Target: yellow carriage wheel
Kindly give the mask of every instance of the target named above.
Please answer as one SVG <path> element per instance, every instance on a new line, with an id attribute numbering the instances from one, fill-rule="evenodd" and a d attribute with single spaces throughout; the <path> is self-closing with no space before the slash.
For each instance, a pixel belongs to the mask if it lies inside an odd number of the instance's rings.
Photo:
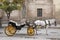
<path id="1" fill-rule="evenodd" d="M 16 32 L 16 28 L 11 25 L 8 26 L 4 29 L 6 30 L 4 30 L 6 35 L 9 36 L 13 36 Z"/>
<path id="2" fill-rule="evenodd" d="M 34 29 L 32 28 L 34 27 L 28 27 L 27 32 L 27 33 L 29 36 L 33 36 L 35 33 Z"/>

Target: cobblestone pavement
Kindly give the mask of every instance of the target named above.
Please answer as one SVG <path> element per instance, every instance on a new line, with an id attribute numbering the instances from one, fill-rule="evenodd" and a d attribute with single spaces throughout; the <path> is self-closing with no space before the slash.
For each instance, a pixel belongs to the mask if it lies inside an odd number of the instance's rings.
<path id="1" fill-rule="evenodd" d="M 18 30 L 15 35 L 11 37 L 9 37 L 4 33 L 4 27 L 3 28 L 0 28 L 0 40 L 20 40 L 21 39 L 21 40 L 40 40 L 41 39 L 41 40 L 60 40 L 60 28 L 58 28 L 58 27 L 60 27 L 60 25 L 57 26 L 57 29 L 56 26 L 55 27 L 54 26 L 51 26 L 52 28 L 47 28 L 47 29 L 40 29 L 37 31 L 37 34 L 35 33 L 35 35 L 34 36 L 28 36 L 26 32 L 27 31 L 26 28 L 22 28 L 22 30 Z M 54 27 L 54 28 L 53 27 Z"/>

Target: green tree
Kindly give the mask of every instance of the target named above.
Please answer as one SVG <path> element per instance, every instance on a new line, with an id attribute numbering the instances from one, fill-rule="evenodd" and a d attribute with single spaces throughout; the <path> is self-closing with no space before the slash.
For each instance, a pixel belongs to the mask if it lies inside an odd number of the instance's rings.
<path id="1" fill-rule="evenodd" d="M 11 11 L 14 10 L 21 10 L 21 8 L 23 4 L 24 1 L 22 0 L 13 0 L 13 2 L 5 1 L 3 1 L 0 5 L 0 9 L 3 9 L 7 14 L 8 19 L 9 19 Z"/>
<path id="2" fill-rule="evenodd" d="M 10 14 L 13 10 L 21 10 L 21 8 L 23 5 L 24 4 L 24 1 L 23 0 L 13 0 L 12 2 L 6 0 L 0 0 L 0 9 L 4 10 L 6 13 L 7 14 L 8 22 L 10 17 Z M 2 17 L 0 17 L 1 19 Z M 1 22 L 1 21 L 0 21 Z M 1 23 L 0 24 L 1 24 Z"/>

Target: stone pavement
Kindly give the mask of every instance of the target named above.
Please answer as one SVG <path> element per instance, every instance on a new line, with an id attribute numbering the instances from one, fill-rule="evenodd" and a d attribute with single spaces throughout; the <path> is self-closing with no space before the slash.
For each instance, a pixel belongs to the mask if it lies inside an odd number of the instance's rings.
<path id="1" fill-rule="evenodd" d="M 7 36 L 4 32 L 4 27 L 2 28 L 0 28 L 0 38 L 4 39 L 2 38 L 8 38 L 6 39 L 12 38 L 9 40 L 14 39 L 18 39 L 16 38 L 23 39 L 27 39 L 25 40 L 29 39 L 34 40 L 32 39 L 36 40 L 40 40 L 38 39 L 45 40 L 56 40 L 54 39 L 59 40 L 60 38 L 60 28 L 57 27 L 60 27 L 60 25 L 55 26 L 53 25 L 48 28 L 46 29 L 38 29 L 37 34 L 36 36 L 36 32 L 34 36 L 28 36 L 26 31 L 28 31 L 26 29 L 28 28 L 22 28 L 22 30 L 18 30 L 14 36 L 10 37 Z"/>

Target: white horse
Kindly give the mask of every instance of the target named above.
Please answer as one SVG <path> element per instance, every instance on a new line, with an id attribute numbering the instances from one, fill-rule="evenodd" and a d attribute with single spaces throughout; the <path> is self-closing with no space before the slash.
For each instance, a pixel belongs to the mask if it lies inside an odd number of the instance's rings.
<path id="1" fill-rule="evenodd" d="M 36 20 L 34 23 L 37 25 L 45 26 L 45 21 L 40 20 Z"/>
<path id="2" fill-rule="evenodd" d="M 49 19 L 47 20 L 36 20 L 34 23 L 37 25 L 45 26 L 47 25 L 51 26 L 49 25 L 55 24 L 56 27 L 56 20 L 54 19 Z"/>

